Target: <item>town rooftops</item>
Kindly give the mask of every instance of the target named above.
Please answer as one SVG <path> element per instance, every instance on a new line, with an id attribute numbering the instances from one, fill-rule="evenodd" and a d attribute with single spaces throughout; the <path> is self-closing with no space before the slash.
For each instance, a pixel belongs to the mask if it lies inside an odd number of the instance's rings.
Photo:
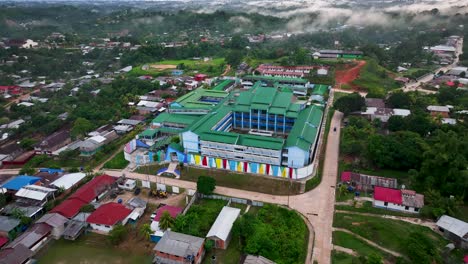
<path id="1" fill-rule="evenodd" d="M 57 132 L 56 132 L 49 136 L 48 136 L 37 145 L 37 147 L 44 148 L 44 149 L 51 148 L 60 144 L 61 144 L 69 138 L 70 138 L 70 134 L 69 131 L 65 130 Z"/>
<path id="2" fill-rule="evenodd" d="M 119 121 L 116 123 L 123 125 L 128 125 L 135 126 L 141 123 L 143 121 L 131 119 L 123 119 Z"/>
<path id="3" fill-rule="evenodd" d="M 50 212 L 53 213 L 58 213 L 65 217 L 70 218 L 71 218 L 78 214 L 79 211 L 81 207 L 87 204 L 87 203 L 79 199 L 75 198 L 68 198 L 68 199 L 64 201 L 60 204 L 52 209 Z"/>
<path id="4" fill-rule="evenodd" d="M 121 204 L 113 202 L 109 202 L 111 203 L 104 204 L 100 206 L 85 220 L 89 223 L 96 224 L 107 225 L 111 226 L 116 224 L 124 220 L 128 216 L 129 216 L 132 210 L 127 208 Z"/>
<path id="5" fill-rule="evenodd" d="M 48 188 L 42 186 L 34 185 L 26 185 L 28 186 L 23 186 L 21 189 L 16 192 L 15 196 L 34 200 L 41 201 L 48 197 L 50 194 L 56 191 L 56 189 Z"/>
<path id="6" fill-rule="evenodd" d="M 446 215 L 442 215 L 439 219 L 436 224 L 438 227 L 448 231 L 456 235 L 461 238 L 463 238 L 468 241 L 468 223 L 465 222 L 455 218 Z"/>
<path id="7" fill-rule="evenodd" d="M 160 252 L 172 255 L 186 258 L 185 257 L 193 255 L 197 255 L 204 242 L 204 239 L 197 237 L 175 232 L 171 231 L 166 231 L 161 239 L 154 248 L 154 250 Z"/>
<path id="8" fill-rule="evenodd" d="M 155 219 L 154 217 L 154 221 L 159 221 L 161 217 L 166 211 L 170 214 L 172 218 L 176 218 L 183 210 L 183 208 L 171 206 L 169 205 L 165 205 L 157 209 Z"/>
<path id="9" fill-rule="evenodd" d="M 383 99 L 377 98 L 365 98 L 365 105 L 368 107 L 385 108 L 385 103 Z"/>
<path id="10" fill-rule="evenodd" d="M 437 46 L 430 47 L 430 50 L 435 51 L 451 52 L 455 52 L 456 50 L 456 48 L 452 46 L 441 45 L 437 45 Z"/>
<path id="11" fill-rule="evenodd" d="M 450 112 L 450 108 L 446 106 L 429 105 L 427 108 L 428 111 L 435 112 L 448 112 L 446 113 Z"/>
<path id="12" fill-rule="evenodd" d="M 418 194 L 414 191 L 410 190 L 403 190 L 388 188 L 377 186 L 375 186 L 374 191 L 374 198 L 375 200 L 387 202 L 405 206 L 409 206 L 417 208 L 422 208 L 424 205 L 424 195 Z"/>
<path id="13" fill-rule="evenodd" d="M 44 237 L 51 233 L 52 227 L 47 224 L 43 223 L 36 223 L 24 233 L 22 234 L 13 241 L 10 245 L 11 247 L 15 247 L 20 244 L 21 244 L 29 248 L 33 247 L 36 244 Z"/>
<path id="14" fill-rule="evenodd" d="M 0 231 L 8 233 L 10 231 L 14 229 L 20 224 L 20 220 L 12 217 L 2 216 L 0 214 Z"/>
<path id="15" fill-rule="evenodd" d="M 59 227 L 64 225 L 68 220 L 67 218 L 57 213 L 49 213 L 44 215 L 35 223 L 45 223 L 55 228 L 55 227 Z"/>
<path id="16" fill-rule="evenodd" d="M 7 189 L 10 190 L 16 190 L 16 191 L 20 189 L 24 186 L 34 184 L 38 182 L 42 178 L 24 175 L 21 175 L 12 179 L 5 183 L 4 183 L 2 187 Z"/>
<path id="17" fill-rule="evenodd" d="M 79 199 L 86 203 L 90 203 L 92 201 L 98 196 L 112 185 L 116 180 L 116 178 L 103 174 L 105 175 L 98 176 L 93 179 L 84 185 L 79 189 L 72 195 L 69 197 Z"/>
<path id="18" fill-rule="evenodd" d="M 225 206 L 223 208 L 216 219 L 214 223 L 206 236 L 207 238 L 212 237 L 216 237 L 222 240 L 227 240 L 228 237 L 234 223 L 240 214 L 241 209 Z"/>
<path id="19" fill-rule="evenodd" d="M 55 186 L 58 188 L 63 188 L 66 190 L 67 190 L 86 177 L 86 174 L 85 173 L 77 172 L 79 173 L 74 173 L 66 174 L 56 180 L 51 183 L 51 185 Z"/>
<path id="20" fill-rule="evenodd" d="M 0 251 L 0 263 L 3 264 L 19 264 L 24 263 L 34 255 L 34 252 L 27 247 L 23 245 L 16 245 L 18 246 L 11 248 L 13 247 L 6 248 Z"/>

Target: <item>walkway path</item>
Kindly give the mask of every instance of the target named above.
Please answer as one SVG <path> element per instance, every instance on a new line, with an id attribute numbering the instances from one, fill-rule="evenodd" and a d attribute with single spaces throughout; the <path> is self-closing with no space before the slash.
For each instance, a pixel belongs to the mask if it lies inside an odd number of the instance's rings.
<path id="1" fill-rule="evenodd" d="M 338 252 L 343 252 L 350 255 L 354 256 L 358 256 L 357 252 L 354 251 L 354 250 L 347 248 L 335 245 L 333 245 L 333 250 L 340 251 Z"/>
<path id="2" fill-rule="evenodd" d="M 340 231 L 353 235 L 358 238 L 375 247 L 396 257 L 400 257 L 401 255 L 400 253 L 390 250 L 379 245 L 369 240 L 354 233 L 346 229 L 340 228 L 335 228 L 334 226 L 333 231 Z"/>

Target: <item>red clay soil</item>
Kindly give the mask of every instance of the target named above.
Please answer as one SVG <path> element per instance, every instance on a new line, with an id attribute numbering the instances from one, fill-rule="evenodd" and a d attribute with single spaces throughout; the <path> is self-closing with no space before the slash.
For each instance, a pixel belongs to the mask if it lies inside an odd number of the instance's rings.
<path id="1" fill-rule="evenodd" d="M 336 70 L 336 84 L 338 85 L 347 84 L 351 86 L 352 86 L 352 81 L 353 81 L 359 77 L 359 73 L 361 69 L 366 63 L 366 61 L 360 60 L 362 61 L 357 61 L 357 64 L 352 64 L 346 65 L 344 69 Z"/>

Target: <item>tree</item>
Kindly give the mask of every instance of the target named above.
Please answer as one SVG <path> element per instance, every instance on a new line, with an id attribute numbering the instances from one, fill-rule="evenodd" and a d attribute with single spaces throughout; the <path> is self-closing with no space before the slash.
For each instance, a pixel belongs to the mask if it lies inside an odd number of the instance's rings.
<path id="1" fill-rule="evenodd" d="M 76 119 L 71 130 L 71 135 L 74 137 L 79 137 L 83 136 L 88 132 L 92 130 L 94 126 L 89 120 L 81 117 Z"/>
<path id="2" fill-rule="evenodd" d="M 109 239 L 112 244 L 116 245 L 120 243 L 120 242 L 124 240 L 128 233 L 128 231 L 126 227 L 121 224 L 118 224 L 113 227 L 113 228 L 109 233 L 108 239 Z"/>
<path id="3" fill-rule="evenodd" d="M 232 50 L 228 52 L 226 56 L 226 62 L 231 65 L 231 67 L 235 69 L 238 65 L 242 62 L 243 56 L 242 52 L 238 50 Z"/>
<path id="4" fill-rule="evenodd" d="M 383 263 L 383 259 L 382 256 L 379 255 L 375 253 L 372 253 L 367 257 L 366 264 L 381 264 Z"/>
<path id="5" fill-rule="evenodd" d="M 401 92 L 395 92 L 391 94 L 387 100 L 387 104 L 388 103 L 390 107 L 395 108 L 402 108 L 407 109 L 411 107 L 411 98 L 407 93 Z"/>
<path id="6" fill-rule="evenodd" d="M 394 115 L 395 116 L 391 116 L 388 121 L 387 124 L 388 129 L 393 132 L 397 131 L 401 131 L 406 129 L 406 124 L 405 120 L 402 116 L 398 116 Z"/>
<path id="7" fill-rule="evenodd" d="M 21 140 L 19 144 L 21 148 L 25 149 L 26 150 L 32 150 L 34 145 L 37 141 L 31 138 L 25 138 Z"/>
<path id="8" fill-rule="evenodd" d="M 345 114 L 346 115 L 356 111 L 361 111 L 362 109 L 365 105 L 365 98 L 361 97 L 359 93 L 354 93 L 341 97 L 335 102 L 334 107 Z"/>
<path id="9" fill-rule="evenodd" d="M 150 224 L 146 223 L 147 224 L 143 224 L 140 228 L 139 232 L 141 236 L 147 240 L 149 240 L 151 235 L 153 232 L 151 228 Z"/>
<path id="10" fill-rule="evenodd" d="M 90 213 L 95 211 L 95 207 L 91 204 L 86 204 L 88 205 L 84 205 L 80 208 L 80 212 L 89 213 Z"/>
<path id="11" fill-rule="evenodd" d="M 206 240 L 206 241 L 204 245 L 205 250 L 208 252 L 212 250 L 214 246 L 214 241 L 210 239 Z"/>
<path id="12" fill-rule="evenodd" d="M 205 195 L 211 195 L 216 187 L 216 181 L 214 178 L 206 176 L 199 176 L 198 180 L 197 181 L 197 192 L 198 192 Z"/>
<path id="13" fill-rule="evenodd" d="M 412 263 L 418 264 L 429 263 L 441 263 L 441 258 L 438 250 L 432 240 L 425 235 L 419 232 L 412 232 L 409 236 L 406 242 L 406 247 L 407 255 L 410 259 Z"/>
<path id="14" fill-rule="evenodd" d="M 164 211 L 161 217 L 159 222 L 159 226 L 162 230 L 166 230 L 173 227 L 174 225 L 175 219 L 172 217 L 168 211 Z"/>
<path id="15" fill-rule="evenodd" d="M 31 175 L 35 173 L 36 171 L 35 169 L 30 167 L 31 166 L 25 165 L 19 172 L 20 175 Z"/>

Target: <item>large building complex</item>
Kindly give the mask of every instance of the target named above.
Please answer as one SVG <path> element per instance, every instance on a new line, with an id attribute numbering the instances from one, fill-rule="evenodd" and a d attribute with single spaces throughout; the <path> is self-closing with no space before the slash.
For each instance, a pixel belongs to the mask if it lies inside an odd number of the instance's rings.
<path id="1" fill-rule="evenodd" d="M 211 90 L 200 88 L 189 93 L 170 104 L 168 113 L 162 113 L 151 122 L 150 128 L 139 135 L 137 140 L 126 145 L 126 160 L 140 164 L 163 160 L 183 162 L 197 166 L 295 179 L 303 178 L 313 174 L 314 168 L 313 162 L 316 155 L 316 150 L 321 128 L 324 108 L 323 100 L 311 99 L 317 97 L 323 98 L 328 92 L 328 86 L 314 85 L 308 87 L 308 99 L 298 100 L 292 88 L 285 85 L 271 84 L 268 78 L 274 78 L 274 81 L 292 79 L 285 78 L 258 76 L 264 79 L 256 79 L 252 87 L 228 92 L 221 90 Z M 167 149 L 163 143 L 176 135 L 180 136 L 180 146 L 172 143 Z M 305 85 L 307 80 L 296 78 L 294 80 Z M 162 155 L 157 153 L 166 152 Z"/>

